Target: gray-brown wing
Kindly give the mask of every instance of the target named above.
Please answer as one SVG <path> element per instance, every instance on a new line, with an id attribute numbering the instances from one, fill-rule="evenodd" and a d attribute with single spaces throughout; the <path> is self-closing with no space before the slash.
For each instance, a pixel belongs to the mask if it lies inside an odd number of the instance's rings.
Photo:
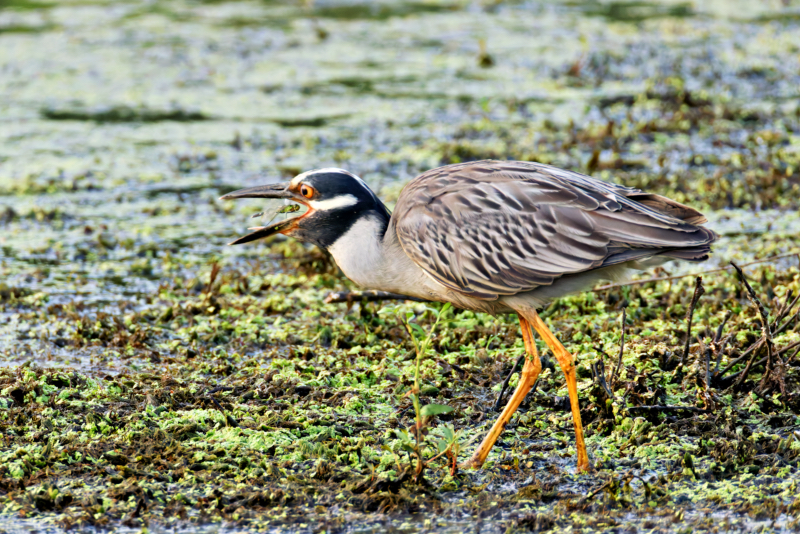
<path id="1" fill-rule="evenodd" d="M 510 295 L 551 284 L 559 277 L 662 254 L 693 260 L 704 259 L 716 237 L 713 232 L 695 224 L 706 221 L 699 212 L 663 197 L 593 179 L 587 176 L 536 163 L 484 161 L 438 168 L 416 177 L 403 191 L 391 218 L 404 251 L 433 278 L 451 289 L 482 299 L 495 299 L 500 295 Z"/>

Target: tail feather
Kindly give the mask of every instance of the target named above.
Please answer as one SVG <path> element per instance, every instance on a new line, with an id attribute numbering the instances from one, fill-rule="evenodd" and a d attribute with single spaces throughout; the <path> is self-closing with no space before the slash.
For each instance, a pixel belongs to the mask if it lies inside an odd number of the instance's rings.
<path id="1" fill-rule="evenodd" d="M 700 262 L 708 259 L 711 251 L 711 244 L 703 246 L 672 250 L 663 252 L 661 255 L 672 259 L 676 259 L 693 262 Z"/>
<path id="2" fill-rule="evenodd" d="M 711 245 L 720 237 L 712 230 L 698 225 L 697 230 L 706 237 L 701 244 L 665 251 L 661 254 L 670 258 L 693 262 L 699 262 L 707 260 L 711 252 Z"/>
<path id="3" fill-rule="evenodd" d="M 711 252 L 711 246 L 719 237 L 714 231 L 699 225 L 707 222 L 707 218 L 694 208 L 684 205 L 666 197 L 659 195 L 638 191 L 627 195 L 630 199 L 696 227 L 696 232 L 692 232 L 692 241 L 686 248 L 667 248 L 655 253 L 650 260 L 643 259 L 638 262 L 644 267 L 651 263 L 655 264 L 671 259 L 693 262 L 700 262 L 708 259 Z"/>
<path id="4" fill-rule="evenodd" d="M 654 194 L 639 192 L 626 195 L 626 197 L 650 208 L 666 214 L 690 224 L 697 225 L 702 224 L 707 222 L 706 217 L 701 213 L 695 209 L 677 202 L 669 198 Z"/>

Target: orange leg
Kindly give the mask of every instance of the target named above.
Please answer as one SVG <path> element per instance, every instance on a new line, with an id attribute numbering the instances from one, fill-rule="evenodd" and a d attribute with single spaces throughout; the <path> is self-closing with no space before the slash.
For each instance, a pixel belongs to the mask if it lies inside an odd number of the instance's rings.
<path id="1" fill-rule="evenodd" d="M 530 323 L 519 314 L 521 328 L 526 351 L 529 356 L 526 360 L 520 377 L 519 384 L 504 410 L 472 457 L 464 466 L 478 468 L 482 466 L 494 444 L 503 431 L 505 426 L 533 386 L 541 370 L 541 364 L 533 337 Z"/>
<path id="2" fill-rule="evenodd" d="M 576 374 L 574 359 L 534 310 L 528 309 L 526 313 L 528 321 L 553 352 L 566 378 L 576 435 L 577 465 L 579 471 L 586 472 L 591 469 L 585 445 L 579 407 Z"/>

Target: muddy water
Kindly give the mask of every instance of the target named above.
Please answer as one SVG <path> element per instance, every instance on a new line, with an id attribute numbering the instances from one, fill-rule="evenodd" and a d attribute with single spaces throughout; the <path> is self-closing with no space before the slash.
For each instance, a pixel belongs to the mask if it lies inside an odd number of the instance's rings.
<path id="1" fill-rule="evenodd" d="M 218 258 L 233 267 L 260 262 L 265 271 L 280 272 L 279 261 L 255 247 L 228 248 L 224 245 L 245 230 L 256 207 L 218 202 L 219 195 L 236 188 L 279 180 L 314 167 L 337 166 L 356 172 L 391 201 L 402 183 L 423 170 L 448 162 L 487 157 L 536 159 L 635 185 L 651 175 L 663 176 L 664 193 L 677 193 L 709 212 L 710 225 L 723 235 L 717 256 L 704 265 L 674 267 L 685 272 L 797 250 L 800 156 L 800 3 L 795 1 L 623 2 L 585 1 L 544 2 L 436 1 L 185 2 L 0 0 L 0 289 L 19 299 L 71 307 L 82 315 L 119 314 L 148 308 L 166 278 L 200 284 L 200 272 Z M 57 346 L 58 325 L 31 324 L 12 305 L 0 312 L 0 366 L 17 366 L 25 362 L 115 374 L 129 365 L 95 348 L 76 350 Z M 677 112 L 649 96 L 665 89 L 687 94 Z M 715 119 L 691 123 L 687 109 L 706 109 Z M 723 178 L 733 184 L 726 198 L 716 196 L 713 185 Z M 785 258 L 775 265 L 786 269 L 797 259 Z M 611 135 L 596 134 L 613 124 Z M 773 178 L 760 183 L 762 170 Z"/>

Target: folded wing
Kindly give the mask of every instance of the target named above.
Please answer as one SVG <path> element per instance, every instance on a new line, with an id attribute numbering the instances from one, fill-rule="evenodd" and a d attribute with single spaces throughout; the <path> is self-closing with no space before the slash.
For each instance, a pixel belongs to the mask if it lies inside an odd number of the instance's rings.
<path id="1" fill-rule="evenodd" d="M 404 251 L 433 278 L 451 289 L 480 299 L 495 299 L 502 295 L 511 295 L 552 284 L 559 277 L 632 261 L 641 261 L 660 255 L 694 261 L 705 260 L 717 235 L 698 225 L 706 219 L 695 210 L 664 197 L 600 181 L 584 175 L 536 163 L 483 161 L 442 167 L 418 176 L 408 184 L 401 195 L 392 217 L 396 232 Z"/>

